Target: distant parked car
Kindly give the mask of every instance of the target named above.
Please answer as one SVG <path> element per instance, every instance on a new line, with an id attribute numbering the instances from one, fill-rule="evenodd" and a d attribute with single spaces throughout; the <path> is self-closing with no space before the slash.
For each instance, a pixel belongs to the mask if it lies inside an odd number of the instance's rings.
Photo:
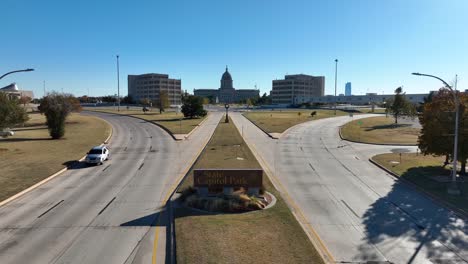
<path id="1" fill-rule="evenodd" d="M 0 131 L 0 136 L 4 138 L 8 137 L 9 136 L 13 136 L 14 134 L 14 132 L 9 130 L 3 130 L 5 131 Z"/>
<path id="2" fill-rule="evenodd" d="M 109 156 L 109 150 L 104 146 L 95 146 L 97 147 L 93 147 L 87 154 L 85 161 L 88 164 L 101 164 L 106 160 L 108 160 Z"/>

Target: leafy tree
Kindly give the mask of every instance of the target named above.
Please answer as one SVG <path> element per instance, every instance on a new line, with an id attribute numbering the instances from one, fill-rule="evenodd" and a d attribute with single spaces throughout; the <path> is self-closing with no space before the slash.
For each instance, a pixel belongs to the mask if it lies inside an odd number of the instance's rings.
<path id="1" fill-rule="evenodd" d="M 142 98 L 141 100 L 140 98 L 140 103 L 145 106 L 150 105 L 150 100 L 147 98 Z"/>
<path id="2" fill-rule="evenodd" d="M 265 92 L 263 95 L 256 100 L 255 105 L 259 105 L 270 104 L 272 103 L 272 100 L 270 96 L 268 96 Z"/>
<path id="3" fill-rule="evenodd" d="M 18 99 L 11 99 L 6 93 L 0 92 L 0 131 L 2 131 L 6 128 L 12 127 L 19 124 L 26 122 L 29 118 L 25 109 L 19 105 Z"/>
<path id="4" fill-rule="evenodd" d="M 202 101 L 203 99 L 203 105 L 207 105 L 210 104 L 210 99 L 206 97 L 203 97 Z"/>
<path id="5" fill-rule="evenodd" d="M 130 95 L 123 97 L 121 102 L 125 104 L 134 104 L 134 100 L 132 96 Z"/>
<path id="6" fill-rule="evenodd" d="M 387 103 L 387 107 L 386 112 L 392 114 L 395 119 L 395 124 L 399 123 L 398 122 L 398 118 L 402 116 L 410 116 L 412 117 L 416 115 L 416 110 L 414 106 L 407 100 L 405 96 L 402 92 L 402 87 L 400 87 L 395 90 L 395 95 L 393 99 L 394 100 L 389 100 Z"/>
<path id="7" fill-rule="evenodd" d="M 203 99 L 200 97 L 191 95 L 187 95 L 183 97 L 183 103 L 182 108 L 181 110 L 184 115 L 184 117 L 187 117 L 191 119 L 195 117 L 199 117 L 206 116 L 207 112 L 203 108 Z"/>
<path id="8" fill-rule="evenodd" d="M 46 116 L 46 123 L 48 127 L 50 136 L 54 139 L 58 139 L 63 137 L 65 133 L 65 123 L 66 119 L 71 112 L 77 112 L 81 111 L 81 107 L 78 99 L 73 96 L 69 94 L 61 94 L 54 92 L 44 97 L 39 107 L 39 111 Z"/>
<path id="9" fill-rule="evenodd" d="M 109 95 L 107 96 L 103 96 L 101 99 L 102 102 L 114 103 L 117 102 L 117 98 L 118 97 Z"/>
<path id="10" fill-rule="evenodd" d="M 418 144 L 422 153 L 426 155 L 430 154 L 435 155 L 445 155 L 447 164 L 449 156 L 453 160 L 454 133 L 455 115 L 455 104 L 450 90 L 443 88 L 436 94 L 432 96 L 431 101 L 425 104 L 422 114 L 418 117 L 422 126 L 421 133 L 418 139 Z M 468 131 L 468 95 L 462 93 L 458 93 L 459 101 L 459 123 L 458 156 L 458 160 L 461 164 L 461 174 L 466 175 L 466 162 L 468 158 L 468 138 L 465 131 Z"/>
<path id="11" fill-rule="evenodd" d="M 19 100 L 19 103 L 23 104 L 24 108 L 26 105 L 26 104 L 30 103 L 32 99 L 31 97 L 27 96 L 21 96 Z"/>
<path id="12" fill-rule="evenodd" d="M 154 105 L 159 108 L 160 112 L 161 115 L 164 110 L 170 106 L 170 103 L 168 93 L 167 91 L 160 91 L 159 97 L 160 98 L 154 101 Z"/>

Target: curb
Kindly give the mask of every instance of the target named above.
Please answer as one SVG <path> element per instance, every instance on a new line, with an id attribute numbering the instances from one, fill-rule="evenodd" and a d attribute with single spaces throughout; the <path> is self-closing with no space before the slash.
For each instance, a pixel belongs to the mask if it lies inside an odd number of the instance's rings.
<path id="1" fill-rule="evenodd" d="M 209 114 L 208 112 L 207 114 L 204 118 L 204 120 L 203 120 L 194 128 L 187 134 L 183 137 L 186 139 L 190 137 L 192 133 L 196 131 L 198 127 L 199 128 L 207 119 Z M 178 139 L 179 141 L 182 139 Z"/>
<path id="2" fill-rule="evenodd" d="M 273 136 L 258 125 L 242 113 L 241 115 L 251 122 L 253 124 L 263 132 L 269 137 L 273 139 L 279 139 L 281 136 L 277 138 L 278 137 L 273 137 Z"/>
<path id="3" fill-rule="evenodd" d="M 69 167 L 66 167 L 51 175 L 39 182 L 16 194 L 0 202 L 0 207 L 1 207 L 14 200 L 31 191 L 57 177 L 69 169 Z M 98 118 L 106 122 L 110 127 L 110 131 L 109 135 L 101 146 L 109 143 L 110 139 L 113 134 L 113 128 L 111 124 L 105 120 L 100 118 Z M 85 159 L 86 155 L 84 156 L 78 160 L 80 162 Z"/>
<path id="4" fill-rule="evenodd" d="M 373 164 L 386 172 L 397 180 L 406 184 L 417 191 L 427 196 L 433 201 L 452 211 L 458 216 L 461 218 L 468 218 L 468 212 L 453 205 L 443 200 L 413 183 L 410 181 L 400 177 L 399 175 L 386 168 L 371 158 L 369 158 L 369 162 Z"/>
<path id="5" fill-rule="evenodd" d="M 346 139 L 342 136 L 341 131 L 341 130 L 343 126 L 340 126 L 339 129 L 339 136 L 341 140 L 356 143 L 371 145 L 384 146 L 417 146 L 417 144 L 410 144 L 392 143 L 371 143 L 358 141 L 354 140 Z M 350 122 L 352 122 L 351 120 Z"/>

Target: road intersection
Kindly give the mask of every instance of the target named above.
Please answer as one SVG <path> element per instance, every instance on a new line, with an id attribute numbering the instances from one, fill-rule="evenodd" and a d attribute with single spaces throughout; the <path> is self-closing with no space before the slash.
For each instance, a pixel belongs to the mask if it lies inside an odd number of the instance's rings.
<path id="1" fill-rule="evenodd" d="M 167 214 L 164 210 L 165 203 L 180 180 L 208 141 L 223 113 L 212 111 L 205 122 L 184 141 L 175 141 L 162 129 L 143 120 L 113 114 L 91 113 L 106 120 L 113 126 L 114 134 L 110 142 L 111 160 L 102 166 L 90 167 L 79 164 L 63 174 L 0 208 L 0 263 L 157 263 L 170 262 L 170 253 L 166 254 L 167 229 Z M 338 137 L 338 127 L 350 121 L 349 117 L 328 118 L 301 124 L 290 129 L 278 140 L 272 139 L 239 113 L 229 113 L 233 121 L 288 203 L 308 234 L 330 261 L 346 263 L 371 261 L 401 263 L 466 263 L 468 259 L 468 227 L 465 220 L 367 161 L 370 157 L 402 146 L 379 146 L 347 142 Z M 412 152 L 417 147 L 408 147 Z"/>
<path id="2" fill-rule="evenodd" d="M 231 117 L 238 128 L 244 131 L 244 138 L 271 173 L 281 184 L 280 192 L 292 198 L 293 208 L 298 207 L 307 222 L 302 224 L 311 226 L 326 246 L 336 262 L 358 262 L 377 261 L 399 263 L 425 263 L 432 262 L 455 263 L 465 263 L 468 259 L 468 227 L 465 220 L 458 217 L 452 212 L 405 184 L 400 182 L 372 164 L 367 160 L 372 156 L 402 146 L 378 146 L 348 142 L 340 139 L 337 131 L 340 126 L 350 121 L 350 117 L 329 118 L 301 124 L 289 130 L 278 141 L 269 137 L 239 113 L 233 113 Z M 368 117 L 364 115 L 354 119 Z M 407 147 L 414 151 L 416 147 Z"/>

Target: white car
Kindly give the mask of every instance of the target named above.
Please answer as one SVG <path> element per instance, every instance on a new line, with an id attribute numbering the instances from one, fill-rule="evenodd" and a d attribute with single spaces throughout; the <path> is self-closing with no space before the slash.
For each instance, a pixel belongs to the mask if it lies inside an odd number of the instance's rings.
<path id="1" fill-rule="evenodd" d="M 104 161 L 109 159 L 109 150 L 104 146 L 95 146 L 97 147 L 93 147 L 87 154 L 85 161 L 88 164 L 102 164 Z"/>

